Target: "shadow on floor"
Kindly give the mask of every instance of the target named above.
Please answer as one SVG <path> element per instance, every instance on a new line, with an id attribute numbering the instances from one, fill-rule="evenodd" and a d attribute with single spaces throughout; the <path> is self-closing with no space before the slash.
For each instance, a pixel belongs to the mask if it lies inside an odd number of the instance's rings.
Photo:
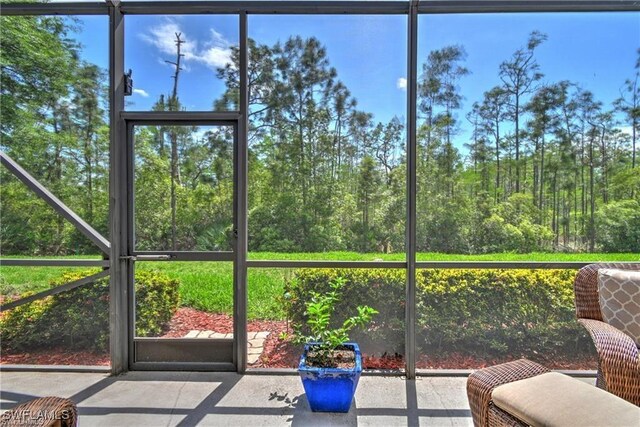
<path id="1" fill-rule="evenodd" d="M 437 418 L 439 424 L 453 422 L 457 424 L 471 421 L 469 409 L 439 409 L 419 408 L 419 398 L 415 380 L 403 380 L 406 396 L 406 408 L 375 406 L 359 407 L 356 398 L 347 414 L 325 413 L 315 413 L 310 410 L 305 394 L 297 392 L 301 389 L 297 378 L 272 376 L 268 378 L 246 377 L 231 373 L 161 372 L 130 372 L 124 375 L 103 378 L 68 397 L 78 404 L 80 417 L 91 416 L 94 422 L 100 424 L 113 420 L 113 416 L 126 425 L 141 419 L 161 421 L 163 425 L 190 426 L 209 424 L 215 419 L 217 425 L 233 425 L 242 419 L 252 424 L 267 425 L 271 421 L 276 425 L 308 426 L 312 425 L 357 426 L 359 417 L 367 417 L 366 425 L 371 423 L 371 417 L 380 417 L 378 424 L 385 425 L 386 416 L 408 426 L 418 426 L 421 418 Z M 39 396 L 2 389 L 0 396 L 4 401 L 0 406 L 4 410 Z M 187 390 L 181 395 L 183 389 L 191 383 L 205 383 L 213 385 L 211 389 L 196 385 L 201 394 L 192 394 Z M 136 393 L 143 393 L 150 388 L 158 397 L 143 396 L 147 399 L 136 400 Z M 133 397 L 129 401 L 118 394 L 120 389 Z M 172 390 L 172 397 L 163 394 L 163 390 Z M 146 382 L 137 387 L 136 382 Z M 244 379 L 243 385 L 237 385 Z"/>

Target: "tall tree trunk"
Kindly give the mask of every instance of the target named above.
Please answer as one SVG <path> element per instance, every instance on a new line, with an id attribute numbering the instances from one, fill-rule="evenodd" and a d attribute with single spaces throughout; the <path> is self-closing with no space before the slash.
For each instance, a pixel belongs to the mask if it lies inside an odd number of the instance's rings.
<path id="1" fill-rule="evenodd" d="M 495 203 L 499 203 L 500 185 L 501 181 L 500 172 L 500 139 L 499 126 L 499 122 L 500 121 L 496 120 L 496 136 L 495 140 L 496 158 L 496 173 L 495 196 Z"/>
<path id="2" fill-rule="evenodd" d="M 608 178 L 607 159 L 606 138 L 605 140 L 606 129 L 605 125 L 602 125 L 602 129 L 600 137 L 601 152 L 602 160 L 602 171 L 603 187 L 602 191 L 603 199 L 603 203 L 606 204 L 608 203 Z"/>
<path id="3" fill-rule="evenodd" d="M 638 122 L 637 118 L 634 117 L 632 123 L 632 168 L 635 168 L 636 166 L 636 129 L 638 126 Z"/>
<path id="4" fill-rule="evenodd" d="M 171 242 L 172 250 L 177 250 L 177 185 L 180 183 L 178 149 L 178 137 L 176 129 L 173 126 L 170 131 L 171 155 L 170 165 L 171 181 L 171 228 L 172 232 L 171 237 Z M 178 87 L 179 79 L 181 59 L 184 55 L 181 52 L 181 45 L 185 42 L 181 38 L 181 33 L 175 33 L 176 41 L 175 41 L 177 53 L 175 62 L 166 61 L 175 66 L 175 73 L 173 77 L 174 81 L 171 99 L 169 103 L 169 111 L 179 111 L 178 98 Z"/>
<path id="5" fill-rule="evenodd" d="M 87 222 L 91 224 L 93 221 L 94 214 L 93 209 L 93 161 L 91 153 L 91 142 L 93 134 L 92 128 L 90 124 L 85 135 L 84 148 L 84 157 L 86 168 L 87 196 L 88 194 L 86 218 Z M 92 118 L 90 113 L 89 118 L 89 123 L 91 123 Z"/>
<path id="6" fill-rule="evenodd" d="M 584 138 L 585 140 L 585 130 L 583 124 L 581 131 L 581 196 L 581 209 L 580 230 L 580 234 L 584 240 L 585 234 L 585 220 L 587 211 L 586 202 L 586 194 L 587 192 L 585 174 L 585 152 L 586 148 Z"/>
<path id="7" fill-rule="evenodd" d="M 553 171 L 552 186 L 552 228 L 554 236 L 554 249 L 558 247 L 558 204 L 557 181 L 557 169 Z"/>
<path id="8" fill-rule="evenodd" d="M 579 209 L 578 202 L 578 193 L 579 171 L 577 163 L 578 161 L 578 156 L 576 156 L 574 161 L 575 163 L 574 179 L 573 198 L 574 203 L 573 212 L 574 216 L 573 221 L 574 243 L 573 241 L 574 247 L 574 251 L 578 246 L 578 213 Z"/>
<path id="9" fill-rule="evenodd" d="M 595 248 L 595 204 L 594 181 L 595 183 L 594 171 L 595 167 L 594 162 L 594 140 L 595 136 L 593 134 L 590 139 L 590 146 L 589 151 L 590 163 L 589 167 L 590 171 L 590 181 L 589 185 L 590 187 L 589 191 L 590 195 L 590 210 L 589 233 L 589 248 L 590 252 L 594 252 Z"/>
<path id="10" fill-rule="evenodd" d="M 638 126 L 638 115 L 636 111 L 636 115 L 632 113 L 632 169 L 636 167 L 636 130 Z M 636 78 L 632 88 L 632 106 L 637 109 L 640 109 L 640 100 L 638 100 L 638 96 L 637 85 L 638 79 Z M 633 196 L 633 188 L 632 190 L 632 198 Z"/>
<path id="11" fill-rule="evenodd" d="M 537 200 L 538 198 L 538 188 L 540 184 L 539 168 L 540 148 L 540 139 L 535 137 L 534 144 L 534 152 L 532 156 L 532 176 L 533 180 L 532 187 L 532 199 L 535 207 L 541 208 Z M 541 218 L 542 214 L 540 211 L 540 217 L 536 219 L 539 225 L 541 222 Z"/>
<path id="12" fill-rule="evenodd" d="M 519 165 L 520 157 L 520 152 L 519 129 L 519 95 L 516 91 L 515 98 L 515 112 L 514 110 L 515 118 L 515 167 L 516 171 L 515 190 L 516 194 L 520 192 L 520 163 Z"/>
<path id="13" fill-rule="evenodd" d="M 544 206 L 543 198 L 544 182 L 544 176 L 545 154 L 545 138 L 543 133 L 541 139 L 541 147 L 540 170 L 540 184 L 539 188 L 540 192 L 539 199 L 539 209 L 543 218 L 545 213 L 543 212 Z"/>
<path id="14" fill-rule="evenodd" d="M 53 160 L 53 167 L 49 174 L 52 190 L 56 191 L 61 184 L 62 178 L 62 145 L 59 141 L 59 138 L 56 138 L 54 155 Z M 64 219 L 62 215 L 56 214 L 56 240 L 53 244 L 53 254 L 57 255 L 61 254 L 63 245 L 64 223 Z M 59 123 L 59 119 L 54 106 L 53 108 L 53 128 L 56 135 L 61 133 L 63 126 Z"/>

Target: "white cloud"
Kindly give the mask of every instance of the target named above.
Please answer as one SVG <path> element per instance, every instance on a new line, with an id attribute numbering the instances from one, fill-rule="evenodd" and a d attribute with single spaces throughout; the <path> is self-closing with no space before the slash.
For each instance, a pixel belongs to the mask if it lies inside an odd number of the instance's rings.
<path id="1" fill-rule="evenodd" d="M 220 67 L 222 67 L 231 62 L 231 56 L 230 43 L 218 32 L 214 29 L 210 29 L 210 39 L 203 43 L 203 48 L 195 59 L 196 60 L 203 63 L 213 69 Z"/>
<path id="2" fill-rule="evenodd" d="M 158 26 L 149 28 L 148 32 L 140 35 L 141 39 L 158 49 L 163 54 L 172 56 L 171 60 L 173 60 L 176 53 L 176 46 L 175 42 L 177 33 L 182 33 L 182 40 L 188 40 L 187 36 L 176 21 L 171 19 L 168 19 Z M 181 45 L 181 50 L 185 57 L 193 55 L 193 51 L 194 45 L 193 41 L 188 41 Z"/>
<path id="3" fill-rule="evenodd" d="M 143 97 L 149 97 L 149 93 L 142 89 L 133 89 L 133 93 L 136 94 L 137 94 Z"/>
<path id="4" fill-rule="evenodd" d="M 221 33 L 217 32 L 215 29 L 211 28 L 210 30 L 211 36 L 211 43 L 212 43 L 220 45 L 228 45 L 228 43 Z"/>
<path id="5" fill-rule="evenodd" d="M 398 78 L 396 83 L 396 87 L 401 90 L 406 91 L 407 85 L 407 79 L 403 77 L 399 78 Z"/>
<path id="6" fill-rule="evenodd" d="M 227 48 L 216 47 L 213 47 L 201 52 L 200 55 L 194 58 L 195 60 L 203 63 L 210 68 L 214 69 L 224 67 L 226 64 L 231 62 L 231 51 Z"/>
<path id="7" fill-rule="evenodd" d="M 198 62 L 214 70 L 231 62 L 231 53 L 229 41 L 225 39 L 223 35 L 211 28 L 209 38 L 204 40 L 198 40 L 185 32 L 181 27 L 179 21 L 175 19 L 168 18 L 161 24 L 155 27 L 150 28 L 147 32 L 140 35 L 141 39 L 158 49 L 163 56 L 161 59 L 164 63 L 165 60 L 174 61 L 176 53 L 176 34 L 181 32 L 181 39 L 185 41 L 181 46 L 181 53 L 184 54 L 183 61 L 185 70 L 188 70 L 187 64 L 191 62 Z"/>

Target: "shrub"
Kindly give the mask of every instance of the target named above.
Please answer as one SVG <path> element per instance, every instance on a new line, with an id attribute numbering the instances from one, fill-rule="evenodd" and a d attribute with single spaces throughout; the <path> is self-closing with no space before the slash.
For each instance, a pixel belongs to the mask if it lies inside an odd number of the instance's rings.
<path id="1" fill-rule="evenodd" d="M 579 347 L 588 348 L 586 337 L 582 328 L 575 320 L 573 288 L 574 270 L 461 270 L 429 269 L 420 271 L 417 279 L 417 340 L 424 352 L 445 351 L 469 352 L 473 354 L 491 356 L 529 354 L 554 351 L 565 354 L 574 352 Z"/>
<path id="2" fill-rule="evenodd" d="M 136 290 L 136 311 L 137 315 L 136 324 L 136 332 L 138 336 L 155 336 L 161 333 L 166 324 L 171 320 L 179 305 L 178 281 L 158 272 L 150 271 L 137 271 L 135 276 Z"/>
<path id="3" fill-rule="evenodd" d="M 0 329 L 2 333 L 2 344 L 4 349 L 24 350 L 61 345 L 76 349 L 106 350 L 109 342 L 109 278 L 101 278 L 93 283 L 81 286 L 74 289 L 17 307 L 3 314 L 0 318 Z M 136 299 L 136 332 L 138 336 L 152 336 L 160 333 L 176 311 L 179 303 L 178 289 L 179 283 L 160 273 L 148 271 L 137 271 L 135 275 Z M 50 286 L 56 287 L 95 273 L 95 271 L 66 272 L 59 278 L 51 281 Z"/>
<path id="4" fill-rule="evenodd" d="M 598 244 L 604 252 L 628 252 L 635 253 L 640 252 L 640 203 L 635 200 L 622 200 L 609 203 L 601 207 L 596 213 L 595 223 L 596 231 L 596 239 Z"/>
<path id="5" fill-rule="evenodd" d="M 344 344 L 350 341 L 349 334 L 356 327 L 365 328 L 377 311 L 366 305 L 357 307 L 357 314 L 347 318 L 339 328 L 331 328 L 331 318 L 335 313 L 335 307 L 342 297 L 342 292 L 346 283 L 344 279 L 339 277 L 330 284 L 331 290 L 325 294 L 313 292 L 311 300 L 306 302 L 306 307 L 307 325 L 310 330 L 311 334 L 307 336 L 297 333 L 296 338 L 297 343 L 312 344 L 316 354 L 313 359 L 323 367 L 337 367 L 336 350 Z M 312 359 L 309 355 L 307 361 Z"/>
<path id="6" fill-rule="evenodd" d="M 0 325 L 2 349 L 12 348 L 21 349 L 31 347 L 35 347 L 44 342 L 46 338 L 42 333 L 42 320 L 51 304 L 52 296 L 47 298 L 35 301 L 31 303 L 19 306 L 9 311 L 0 314 Z M 25 297 L 32 295 L 34 292 L 28 292 L 20 296 Z"/>
<path id="7" fill-rule="evenodd" d="M 342 278 L 345 282 L 341 298 L 336 304 L 330 327 L 339 328 L 352 313 L 357 312 L 357 306 L 369 305 L 379 312 L 373 319 L 366 331 L 352 331 L 351 339 L 358 342 L 363 351 L 371 353 L 388 351 L 400 353 L 404 352 L 404 315 L 406 274 L 404 270 L 372 269 L 301 269 L 296 271 L 294 277 L 285 284 L 285 290 L 288 301 L 289 316 L 295 326 L 305 334 L 310 332 L 306 327 L 305 304 L 312 299 L 314 293 L 325 294 L 331 291 L 331 283 L 335 282 L 338 278 Z"/>
<path id="8" fill-rule="evenodd" d="M 589 352 L 589 340 L 582 328 L 575 320 L 573 286 L 574 270 L 496 270 L 428 269 L 418 271 L 416 297 L 416 338 L 418 351 L 427 354 L 457 352 L 483 357 L 526 354 L 530 356 L 544 351 L 547 358 L 556 355 L 573 355 L 577 352 Z M 368 331 L 355 334 L 352 338 L 360 343 L 366 352 L 404 352 L 404 309 L 406 273 L 402 270 L 372 269 L 300 269 L 285 288 L 290 302 L 290 318 L 298 328 L 305 323 L 304 303 L 309 300 L 314 292 L 326 293 L 337 276 L 347 279 L 343 298 L 336 307 L 335 325 L 339 324 L 359 305 L 367 304 L 379 311 Z"/>

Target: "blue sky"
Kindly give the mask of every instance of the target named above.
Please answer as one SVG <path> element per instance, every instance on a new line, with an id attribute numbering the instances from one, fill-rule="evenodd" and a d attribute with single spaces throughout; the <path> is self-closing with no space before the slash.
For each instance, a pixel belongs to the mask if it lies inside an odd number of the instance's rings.
<path id="1" fill-rule="evenodd" d="M 472 73 L 460 80 L 460 89 L 465 99 L 458 116 L 464 126 L 464 114 L 474 102 L 481 99 L 483 92 L 499 83 L 497 72 L 500 63 L 525 44 L 530 31 L 537 30 L 547 34 L 549 39 L 539 47 L 536 56 L 547 83 L 565 79 L 573 81 L 594 92 L 598 99 L 609 105 L 619 94 L 619 90 L 625 79 L 633 75 L 637 49 L 640 45 L 640 13 L 547 13 L 532 14 L 422 15 L 419 19 L 419 68 L 431 50 L 454 44 L 464 45 L 468 55 L 465 65 Z M 376 120 L 386 121 L 396 115 L 404 118 L 406 110 L 406 91 L 402 84 L 406 74 L 406 16 L 274 16 L 256 15 L 249 18 L 249 36 L 261 43 L 270 45 L 294 35 L 315 36 L 326 46 L 330 62 L 338 70 L 338 76 L 358 100 L 358 108 L 373 113 Z M 181 75 L 179 93 L 183 105 L 190 110 L 209 110 L 224 88 L 215 76 L 215 68 L 228 61 L 229 47 L 238 43 L 237 16 L 131 16 L 126 18 L 126 68 L 132 68 L 136 93 L 128 99 L 130 110 L 148 110 L 161 93 L 170 93 L 172 68 L 163 61 L 175 59 L 173 40 L 175 31 L 181 32 L 184 39 L 185 69 Z M 82 32 L 76 37 L 85 46 L 84 53 L 87 59 L 106 67 L 107 59 L 106 19 L 102 17 L 80 18 L 84 23 Z M 458 145 L 466 141 L 469 135 L 463 126 Z"/>

